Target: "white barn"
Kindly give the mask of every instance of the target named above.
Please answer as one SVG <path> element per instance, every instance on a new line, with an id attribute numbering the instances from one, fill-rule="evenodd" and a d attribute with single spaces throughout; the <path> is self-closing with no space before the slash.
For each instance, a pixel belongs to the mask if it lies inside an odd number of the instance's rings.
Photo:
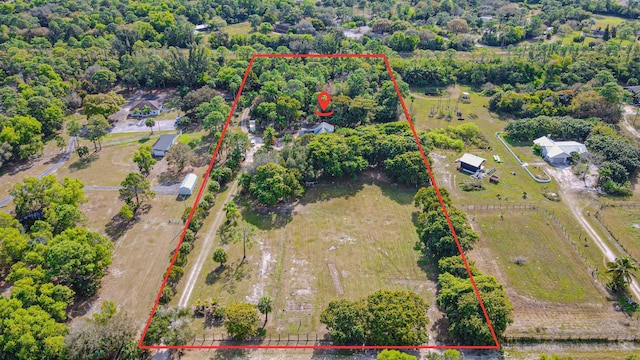
<path id="1" fill-rule="evenodd" d="M 192 194 L 197 182 L 197 175 L 193 174 L 194 173 L 190 173 L 185 176 L 185 177 L 182 182 L 179 189 L 179 195 L 183 195 L 187 196 Z"/>
<path id="2" fill-rule="evenodd" d="M 544 136 L 534 140 L 534 144 L 541 146 L 541 154 L 543 158 L 553 165 L 561 165 L 566 164 L 571 156 L 571 153 L 575 152 L 584 157 L 588 153 L 585 145 L 574 141 L 554 141 L 546 136 Z"/>

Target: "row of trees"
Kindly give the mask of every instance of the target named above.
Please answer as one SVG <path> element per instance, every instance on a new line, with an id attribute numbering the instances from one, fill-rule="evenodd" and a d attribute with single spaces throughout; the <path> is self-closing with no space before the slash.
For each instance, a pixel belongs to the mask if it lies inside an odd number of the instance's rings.
<path id="1" fill-rule="evenodd" d="M 450 229 L 434 187 L 420 189 L 415 196 L 415 205 L 420 211 L 416 225 L 420 240 L 416 247 L 427 257 L 437 260 L 439 269 L 437 304 L 447 314 L 449 334 L 453 340 L 466 344 L 481 345 L 493 345 L 494 341 L 474 290 L 466 268 L 462 260 L 458 246 Z M 513 308 L 502 285 L 498 283 L 495 277 L 483 274 L 470 263 L 471 271 L 496 334 L 500 338 L 506 329 L 507 325 L 513 321 L 512 313 Z M 456 233 L 462 251 L 470 251 L 479 236 L 471 229 L 464 214 L 453 205 L 448 193 L 444 188 L 439 190 Z"/>
<path id="2" fill-rule="evenodd" d="M 110 262 L 113 245 L 102 236 L 79 226 L 86 218 L 77 206 L 86 201 L 82 190 L 83 184 L 76 179 L 66 178 L 59 183 L 53 175 L 40 178 L 26 178 L 23 184 L 17 184 L 10 190 L 14 199 L 16 218 L 4 213 L 0 214 L 0 272 L 7 275 L 3 280 L 12 285 L 10 296 L 0 296 L 0 346 L 7 357 L 19 359 L 51 359 L 66 358 L 67 312 L 72 305 L 95 294 Z"/>

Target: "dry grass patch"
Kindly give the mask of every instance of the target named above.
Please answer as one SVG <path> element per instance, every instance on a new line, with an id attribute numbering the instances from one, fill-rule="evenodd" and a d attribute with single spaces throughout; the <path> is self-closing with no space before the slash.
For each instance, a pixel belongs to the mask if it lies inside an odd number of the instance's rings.
<path id="1" fill-rule="evenodd" d="M 273 313 L 269 315 L 267 330 L 271 333 L 323 333 L 324 329 L 319 320 L 319 315 L 329 301 L 341 298 L 356 299 L 380 289 L 407 289 L 422 295 L 430 304 L 434 304 L 435 284 L 427 279 L 425 272 L 418 264 L 419 253 L 412 248 L 418 239 L 412 220 L 414 189 L 393 186 L 371 177 L 363 181 L 343 181 L 313 186 L 295 208 L 283 209 L 275 213 L 263 214 L 245 209 L 243 213 L 244 219 L 258 228 L 247 250 L 247 260 L 241 264 L 243 250 L 242 241 L 220 244 L 220 238 L 216 246 L 222 246 L 229 253 L 229 261 L 222 270 L 210 257 L 199 277 L 191 301 L 217 296 L 224 305 L 236 300 L 256 303 L 261 296 L 271 296 L 274 300 Z M 205 334 L 210 330 L 200 322 L 198 332 Z"/>

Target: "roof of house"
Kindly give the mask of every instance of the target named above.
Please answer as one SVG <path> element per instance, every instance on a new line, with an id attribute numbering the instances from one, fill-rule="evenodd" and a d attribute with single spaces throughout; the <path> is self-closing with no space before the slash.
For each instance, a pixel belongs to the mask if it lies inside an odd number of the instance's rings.
<path id="1" fill-rule="evenodd" d="M 283 23 L 279 23 L 274 26 L 274 32 L 280 32 L 285 33 L 290 29 L 292 25 L 291 24 Z"/>
<path id="2" fill-rule="evenodd" d="M 539 145 L 545 149 L 546 155 L 547 157 L 552 158 L 559 156 L 562 154 L 570 155 L 572 152 L 576 152 L 582 154 L 587 152 L 586 146 L 584 144 L 574 141 L 560 141 L 556 142 L 546 136 L 544 136 L 534 140 L 534 143 Z"/>
<path id="3" fill-rule="evenodd" d="M 205 30 L 211 28 L 211 25 L 207 24 L 199 24 L 194 27 L 194 30 L 197 31 Z"/>
<path id="4" fill-rule="evenodd" d="M 554 146 L 554 142 L 549 138 L 547 136 L 543 136 L 539 138 L 534 140 L 533 142 L 541 147 Z"/>
<path id="5" fill-rule="evenodd" d="M 467 153 L 463 154 L 464 155 L 455 161 L 467 164 L 472 166 L 478 168 L 482 165 L 482 163 L 486 161 L 486 159 L 477 156 L 472 154 Z"/>
<path id="6" fill-rule="evenodd" d="M 130 111 L 121 109 L 121 110 L 118 111 L 108 116 L 107 120 L 110 122 L 115 122 L 119 121 L 124 120 L 128 117 Z"/>
<path id="7" fill-rule="evenodd" d="M 151 100 L 142 100 L 134 104 L 131 108 L 131 110 L 144 108 L 144 106 L 148 106 L 153 110 L 159 110 L 162 106 L 162 104 L 157 101 Z"/>
<path id="8" fill-rule="evenodd" d="M 332 125 L 326 122 L 321 122 L 321 123 L 317 125 L 313 128 L 313 132 L 316 134 L 322 133 L 324 132 L 333 133 L 335 128 L 334 125 Z"/>
<path id="9" fill-rule="evenodd" d="M 630 86 L 623 88 L 625 89 L 633 93 L 633 94 L 640 93 L 640 86 Z"/>
<path id="10" fill-rule="evenodd" d="M 180 186 L 180 188 L 187 188 L 192 189 L 194 188 L 197 181 L 197 175 L 193 173 L 190 173 L 185 176 Z"/>
<path id="11" fill-rule="evenodd" d="M 153 146 L 153 150 L 158 151 L 168 151 L 171 146 L 172 146 L 175 136 L 176 135 L 170 134 L 162 134 Z"/>

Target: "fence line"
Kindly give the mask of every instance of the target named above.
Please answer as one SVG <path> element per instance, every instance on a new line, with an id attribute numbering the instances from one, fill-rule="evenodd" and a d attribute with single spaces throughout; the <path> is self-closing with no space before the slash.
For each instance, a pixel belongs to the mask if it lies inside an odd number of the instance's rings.
<path id="1" fill-rule="evenodd" d="M 539 209 L 537 205 L 533 204 L 526 203 L 516 204 L 497 204 L 461 204 L 460 207 L 461 208 L 469 210 L 533 210 L 538 211 Z"/>
<path id="2" fill-rule="evenodd" d="M 508 343 L 535 343 L 558 342 L 566 342 L 574 344 L 581 343 L 640 343 L 640 337 L 636 336 L 631 337 L 627 336 L 618 336 L 614 337 L 604 336 L 563 336 L 542 335 L 538 336 L 505 336 L 503 342 Z"/>
<path id="3" fill-rule="evenodd" d="M 250 345 L 263 344 L 263 345 L 276 344 L 291 344 L 314 345 L 320 345 L 333 344 L 329 334 L 307 333 L 288 333 L 268 334 L 264 336 L 259 336 L 249 340 L 236 340 L 234 339 L 226 333 L 219 333 L 211 332 L 211 337 L 208 337 L 208 333 L 201 338 L 196 338 L 191 341 L 191 345 L 211 345 L 224 343 L 227 344 Z"/>
<path id="4" fill-rule="evenodd" d="M 590 261 L 584 253 L 582 249 L 578 244 L 569 234 L 568 230 L 564 226 L 559 220 L 554 213 L 546 210 L 542 210 L 548 218 L 552 220 L 556 227 L 559 229 L 566 239 L 576 251 L 582 260 L 587 266 L 587 270 L 596 283 L 606 287 L 605 285 L 601 283 L 598 277 L 599 271 L 597 267 Z M 583 246 L 584 247 L 588 246 L 587 237 L 586 235 L 579 234 L 579 241 L 582 242 Z"/>
<path id="5" fill-rule="evenodd" d="M 600 210 L 604 209 L 608 207 L 623 207 L 637 209 L 635 208 L 640 208 L 640 203 L 634 202 L 625 202 L 619 201 L 621 202 L 616 202 L 602 203 L 600 206 Z"/>
<path id="6" fill-rule="evenodd" d="M 604 227 L 608 234 L 624 252 L 627 255 L 631 256 L 632 260 L 638 264 L 638 260 L 640 257 L 638 254 L 633 253 L 624 246 L 622 241 L 617 238 L 612 230 L 603 220 L 599 210 L 597 210 L 594 215 L 595 218 L 602 227 Z"/>

